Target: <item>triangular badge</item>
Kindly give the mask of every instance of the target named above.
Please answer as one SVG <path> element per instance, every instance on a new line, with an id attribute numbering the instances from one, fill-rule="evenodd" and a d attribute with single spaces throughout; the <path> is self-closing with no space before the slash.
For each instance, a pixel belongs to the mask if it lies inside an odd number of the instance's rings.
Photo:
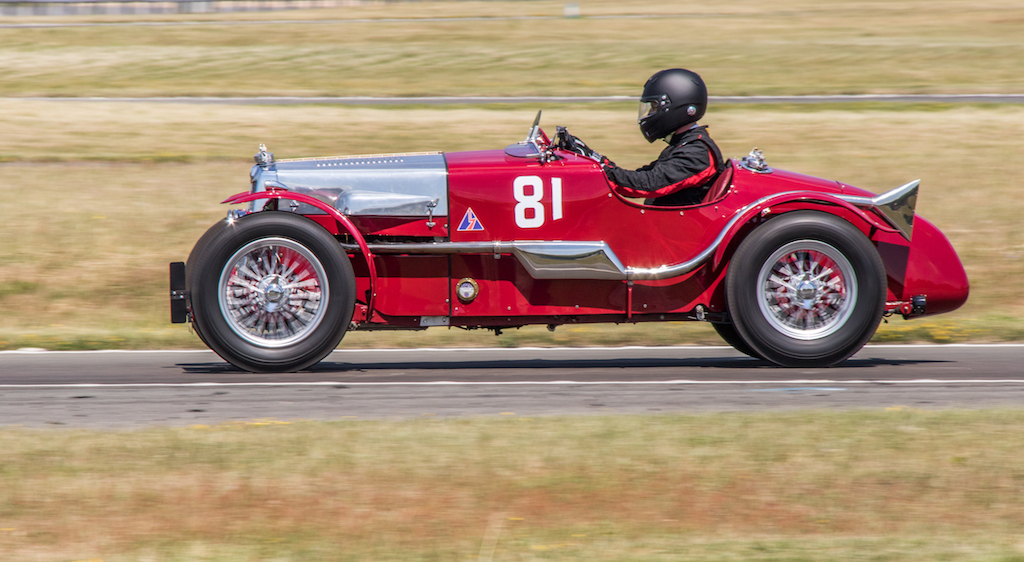
<path id="1" fill-rule="evenodd" d="M 484 228 L 471 208 L 468 208 L 462 219 L 456 231 L 483 231 Z"/>

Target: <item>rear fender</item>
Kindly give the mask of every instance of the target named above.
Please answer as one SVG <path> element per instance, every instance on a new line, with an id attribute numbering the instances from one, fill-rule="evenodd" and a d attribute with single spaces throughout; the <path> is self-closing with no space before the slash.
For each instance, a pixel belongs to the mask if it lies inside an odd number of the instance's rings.
<path id="1" fill-rule="evenodd" d="M 349 219 L 338 210 L 317 198 L 279 188 L 270 188 L 266 191 L 256 193 L 244 192 L 234 195 L 221 202 L 227 204 L 237 204 L 246 203 L 257 200 L 273 199 L 278 200 L 282 199 L 291 200 L 311 205 L 323 211 L 336 220 L 342 227 L 357 243 L 368 268 L 370 284 L 367 299 L 366 319 L 372 318 L 374 297 L 377 284 L 377 273 L 373 255 L 370 251 L 364 237 Z"/>
<path id="2" fill-rule="evenodd" d="M 826 193 L 808 192 L 786 192 L 763 198 L 741 209 L 738 214 L 738 220 L 732 221 L 726 233 L 724 243 L 719 245 L 713 257 L 712 267 L 717 269 L 735 250 L 758 220 L 766 220 L 790 211 L 799 210 L 818 210 L 845 219 L 870 237 L 877 231 L 899 235 L 899 231 L 888 224 L 879 217 L 837 197 Z M 836 213 L 836 207 L 841 208 L 844 212 Z"/>

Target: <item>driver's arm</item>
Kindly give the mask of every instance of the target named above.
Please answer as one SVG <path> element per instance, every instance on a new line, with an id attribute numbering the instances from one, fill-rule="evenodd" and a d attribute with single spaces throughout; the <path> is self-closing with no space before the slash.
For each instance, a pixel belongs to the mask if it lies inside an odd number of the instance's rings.
<path id="1" fill-rule="evenodd" d="M 617 192 L 626 197 L 634 197 L 657 198 L 686 189 L 704 184 L 714 177 L 716 170 L 712 153 L 701 144 L 666 148 L 656 161 L 635 170 L 628 170 L 609 165 L 603 166 L 606 177 L 612 182 Z"/>

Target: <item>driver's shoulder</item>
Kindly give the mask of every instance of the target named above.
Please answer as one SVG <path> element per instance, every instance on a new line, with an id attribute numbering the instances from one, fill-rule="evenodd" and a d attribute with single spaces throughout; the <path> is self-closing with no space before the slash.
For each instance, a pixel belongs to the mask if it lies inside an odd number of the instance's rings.
<path id="1" fill-rule="evenodd" d="M 664 160 L 690 158 L 700 158 L 707 155 L 710 147 L 699 139 L 694 139 L 690 141 L 686 141 L 667 147 L 661 156 Z"/>

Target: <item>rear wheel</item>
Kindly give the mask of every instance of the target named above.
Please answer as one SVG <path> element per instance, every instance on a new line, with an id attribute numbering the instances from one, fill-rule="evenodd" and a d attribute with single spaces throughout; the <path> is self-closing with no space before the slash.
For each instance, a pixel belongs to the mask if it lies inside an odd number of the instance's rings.
<path id="1" fill-rule="evenodd" d="M 870 240 L 848 222 L 822 212 L 798 211 L 777 218 L 758 228 L 742 242 L 730 263 L 726 281 L 727 298 L 737 334 L 757 355 L 780 365 L 795 367 L 818 367 L 835 365 L 858 351 L 873 335 L 882 317 L 886 293 L 885 267 Z"/>
<path id="2" fill-rule="evenodd" d="M 355 297 L 355 279 L 348 257 L 334 238 L 318 225 L 300 216 L 278 212 L 260 212 L 239 219 L 213 236 L 195 259 L 194 272 L 187 275 L 193 283 L 191 295 L 197 330 L 211 348 L 227 361 L 245 370 L 260 372 L 297 371 L 317 363 L 338 345 L 351 319 Z"/>

